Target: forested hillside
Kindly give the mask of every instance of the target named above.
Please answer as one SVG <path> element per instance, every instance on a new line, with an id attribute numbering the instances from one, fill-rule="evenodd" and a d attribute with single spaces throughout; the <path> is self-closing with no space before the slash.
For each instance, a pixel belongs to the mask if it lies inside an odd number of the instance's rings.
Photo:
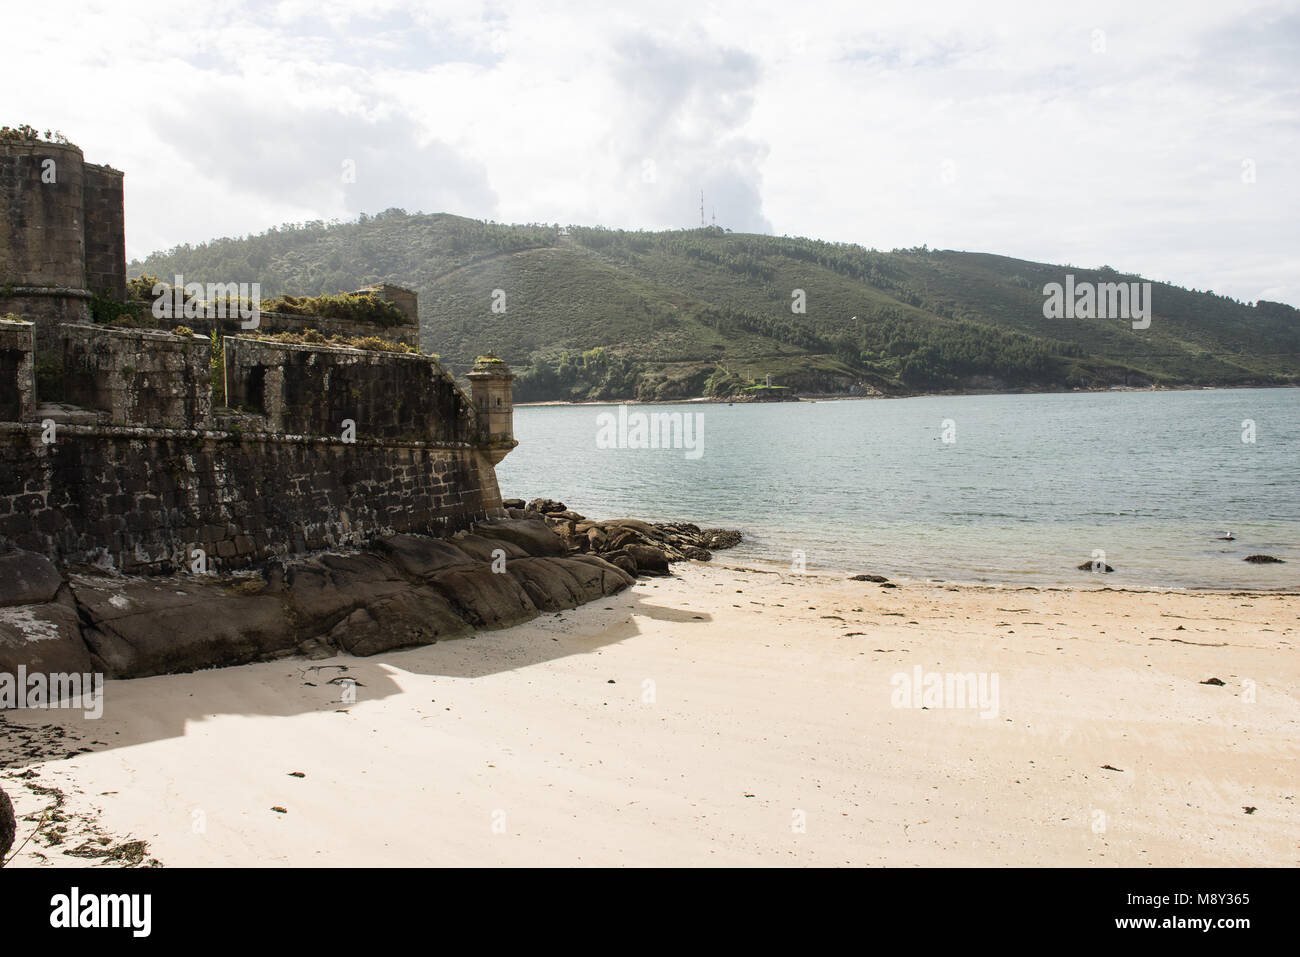
<path id="1" fill-rule="evenodd" d="M 421 345 L 462 375 L 478 355 L 491 349 L 520 372 L 517 399 L 606 398 L 668 399 L 727 394 L 751 385 L 768 373 L 803 392 L 887 392 L 1099 388 L 1115 385 L 1259 385 L 1300 383 L 1300 311 L 1280 303 L 1247 304 L 1213 294 L 1154 282 L 1150 327 L 1140 331 L 1121 319 L 1043 318 L 1043 287 L 1071 273 L 1078 284 L 1145 281 L 1116 272 L 1037 263 L 978 253 L 916 249 L 885 252 L 806 239 L 730 233 L 717 228 L 647 233 L 540 225 L 510 226 L 392 210 L 354 223 L 288 225 L 255 236 L 182 246 L 131 264 L 131 272 L 203 282 L 260 281 L 263 296 L 328 294 L 382 280 L 413 288 L 420 294 Z"/>

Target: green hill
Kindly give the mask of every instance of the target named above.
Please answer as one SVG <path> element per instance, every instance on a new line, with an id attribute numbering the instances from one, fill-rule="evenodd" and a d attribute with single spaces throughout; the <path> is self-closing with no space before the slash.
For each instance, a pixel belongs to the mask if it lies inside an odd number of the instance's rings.
<path id="1" fill-rule="evenodd" d="M 415 288 L 420 297 L 421 346 L 463 374 L 479 354 L 491 349 L 520 372 L 517 399 L 667 399 L 726 394 L 771 375 L 803 392 L 1000 390 L 1200 385 L 1234 386 L 1300 383 L 1300 311 L 1280 303 L 1247 304 L 1213 294 L 1153 282 L 1151 327 L 1138 331 L 1121 319 L 1045 319 L 1043 287 L 1072 273 L 1077 283 L 1138 282 L 1138 276 L 1023 261 L 987 254 L 919 249 L 885 252 L 806 239 L 730 233 L 716 228 L 646 233 L 545 225 L 505 226 L 441 214 L 414 215 L 394 209 L 353 223 L 288 225 L 256 236 L 181 246 L 131 264 L 132 274 L 184 275 L 187 281 L 259 281 L 264 299 L 281 294 L 318 295 L 384 281 Z M 805 291 L 806 312 L 792 312 L 794 290 Z"/>

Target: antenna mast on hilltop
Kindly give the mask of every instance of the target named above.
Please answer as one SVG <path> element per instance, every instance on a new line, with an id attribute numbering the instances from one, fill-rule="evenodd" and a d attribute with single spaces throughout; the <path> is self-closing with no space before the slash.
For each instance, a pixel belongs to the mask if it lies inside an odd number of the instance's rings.
<path id="1" fill-rule="evenodd" d="M 700 214 L 701 218 L 700 220 L 701 228 L 705 228 L 704 197 L 704 191 L 701 189 L 701 201 Z"/>

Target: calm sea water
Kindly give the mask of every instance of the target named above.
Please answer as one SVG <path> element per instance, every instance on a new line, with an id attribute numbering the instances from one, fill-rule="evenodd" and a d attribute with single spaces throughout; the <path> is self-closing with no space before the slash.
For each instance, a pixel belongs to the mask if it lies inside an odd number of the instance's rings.
<path id="1" fill-rule="evenodd" d="M 1218 588 L 1296 588 L 1300 580 L 1300 389 L 975 396 L 772 404 L 629 406 L 628 412 L 676 412 L 702 416 L 704 453 L 693 461 L 680 449 L 597 448 L 598 416 L 617 406 L 526 407 L 515 410 L 516 450 L 497 468 L 503 496 L 556 498 L 592 518 L 632 517 L 741 528 L 747 543 L 725 557 L 790 565 L 800 551 L 810 572 L 862 572 L 964 582 Z M 1092 577 L 1075 568 L 1100 549 L 1115 573 Z M 1258 552 L 1284 558 L 1288 564 L 1255 566 L 1241 560 Z M 1254 442 L 1243 442 L 1243 421 L 1254 422 Z"/>

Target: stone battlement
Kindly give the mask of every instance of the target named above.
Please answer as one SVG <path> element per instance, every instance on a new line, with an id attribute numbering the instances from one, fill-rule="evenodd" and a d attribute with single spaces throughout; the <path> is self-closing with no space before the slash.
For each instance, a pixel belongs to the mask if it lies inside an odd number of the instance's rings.
<path id="1" fill-rule="evenodd" d="M 84 324 L 69 324 L 58 327 L 60 351 L 58 400 L 86 410 L 105 413 L 105 424 L 147 426 L 177 429 L 213 427 L 208 342 L 200 338 L 145 330 L 115 328 Z"/>
<path id="2" fill-rule="evenodd" d="M 358 433 L 381 439 L 444 442 L 474 442 L 480 438 L 474 405 L 434 357 L 417 354 L 392 353 L 226 336 L 223 340 L 227 404 L 261 415 L 268 432 L 295 434 L 339 434 L 345 420 L 353 423 Z"/>

